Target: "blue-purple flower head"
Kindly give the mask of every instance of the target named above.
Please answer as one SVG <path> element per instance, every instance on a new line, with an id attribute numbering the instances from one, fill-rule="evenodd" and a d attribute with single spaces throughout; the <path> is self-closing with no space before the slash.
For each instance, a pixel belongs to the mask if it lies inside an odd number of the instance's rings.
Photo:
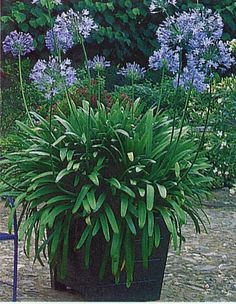
<path id="1" fill-rule="evenodd" d="M 74 44 L 73 37 L 71 33 L 65 23 L 56 24 L 58 23 L 56 23 L 51 30 L 48 31 L 45 38 L 45 42 L 46 46 L 50 51 L 52 53 L 53 53 L 57 54 L 61 52 L 65 53 L 70 49 L 72 48 Z"/>
<path id="2" fill-rule="evenodd" d="M 84 10 L 81 12 L 75 12 L 75 11 L 71 9 L 66 13 L 62 13 L 60 17 L 59 15 L 56 19 L 56 20 L 55 24 L 62 27 L 66 26 L 68 30 L 71 34 L 75 43 L 81 42 L 81 39 L 85 39 L 89 37 L 91 35 L 92 31 L 94 31 L 98 30 L 98 25 L 95 23 L 88 10 Z"/>
<path id="3" fill-rule="evenodd" d="M 151 13 L 155 13 L 159 10 L 164 11 L 166 11 L 167 8 L 172 5 L 175 6 L 176 6 L 177 0 L 152 0 L 151 5 L 150 3 L 149 9 Z"/>
<path id="4" fill-rule="evenodd" d="M 214 13 L 210 10 L 202 10 L 197 9 L 186 12 L 178 13 L 174 16 L 167 17 L 167 18 L 160 26 L 157 31 L 157 39 L 160 44 L 164 44 L 170 48 L 174 49 L 179 48 L 184 49 L 182 50 L 187 51 L 195 49 L 199 49 L 205 46 L 203 42 L 207 39 L 214 41 L 221 38 L 223 31 L 223 23 L 222 19 L 218 13 Z"/>
<path id="5" fill-rule="evenodd" d="M 58 5 L 62 4 L 62 0 L 49 0 L 49 3 L 54 5 Z M 32 0 L 32 4 L 35 4 L 40 3 L 40 0 Z"/>
<path id="6" fill-rule="evenodd" d="M 110 67 L 111 63 L 110 61 L 106 61 L 106 58 L 103 56 L 96 55 L 92 60 L 88 60 L 88 68 L 91 69 L 95 70 L 96 71 L 102 71 L 109 67 Z"/>
<path id="7" fill-rule="evenodd" d="M 165 66 L 172 74 L 181 73 L 178 78 L 179 84 L 186 89 L 189 83 L 189 79 L 193 74 L 197 81 L 193 81 L 193 85 L 197 90 L 202 91 L 206 86 L 207 78 L 211 77 L 214 70 L 219 69 L 224 70 L 230 68 L 234 61 L 230 53 L 229 47 L 220 40 L 223 32 L 223 24 L 222 19 L 218 13 L 214 13 L 210 10 L 202 10 L 196 9 L 188 12 L 178 13 L 176 15 L 168 17 L 160 26 L 157 31 L 157 39 L 160 45 L 160 49 L 153 54 L 149 59 L 149 65 L 152 69 L 156 70 Z M 186 76 L 186 82 L 183 80 Z M 202 80 L 202 85 L 199 84 Z M 176 85 L 176 80 L 174 84 Z"/>
<path id="8" fill-rule="evenodd" d="M 48 61 L 44 60 L 38 60 L 33 69 L 30 75 L 30 79 L 35 83 L 38 88 L 45 96 L 45 98 L 49 100 L 61 93 L 66 89 L 68 89 L 77 82 L 76 74 L 76 70 L 71 66 L 71 62 L 68 58 L 61 62 L 57 57 L 50 57 Z"/>
<path id="9" fill-rule="evenodd" d="M 28 33 L 19 32 L 15 31 L 12 31 L 5 39 L 3 42 L 3 51 L 6 53 L 13 53 L 11 54 L 15 57 L 21 55 L 19 56 L 23 56 L 31 52 L 35 49 L 33 45 L 33 40 L 32 36 Z"/>
<path id="10" fill-rule="evenodd" d="M 126 63 L 126 66 L 120 69 L 117 73 L 117 74 L 122 75 L 132 80 L 136 81 L 142 79 L 140 78 L 144 78 L 146 72 L 145 68 L 142 67 L 138 64 L 134 62 L 132 63 Z"/>
<path id="11" fill-rule="evenodd" d="M 165 46 L 164 44 L 158 51 L 154 51 L 154 53 L 149 59 L 149 67 L 154 70 L 158 70 L 162 68 L 164 68 L 168 70 L 172 73 L 176 73 L 178 71 L 180 62 L 180 56 L 179 52 L 175 51 L 173 51 Z"/>

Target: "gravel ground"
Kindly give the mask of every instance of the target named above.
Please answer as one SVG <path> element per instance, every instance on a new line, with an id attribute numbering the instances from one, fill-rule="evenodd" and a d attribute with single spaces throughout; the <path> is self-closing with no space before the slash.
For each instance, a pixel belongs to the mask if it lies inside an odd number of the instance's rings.
<path id="1" fill-rule="evenodd" d="M 227 189 L 215 192 L 215 198 L 210 201 L 205 203 L 205 210 L 209 217 L 211 222 L 209 229 L 208 234 L 195 235 L 191 224 L 186 225 L 184 231 L 186 238 L 186 242 L 183 246 L 182 252 L 179 256 L 170 249 L 167 263 L 162 292 L 161 301 L 236 301 L 236 269 L 235 265 L 236 257 L 236 196 L 229 196 Z M 72 291 L 61 292 L 50 289 L 50 279 L 48 266 L 43 267 L 37 263 L 33 264 L 33 258 L 28 258 L 24 255 L 22 242 L 20 242 L 19 265 L 19 284 L 18 301 L 81 301 L 83 300 L 79 294 Z M 0 280 L 6 281 L 10 282 L 12 271 L 12 260 L 13 247 L 11 242 L 0 242 Z M 6 231 L 7 223 L 7 210 L 0 201 L 0 231 Z M 11 301 L 11 288 L 0 283 L 0 301 Z"/>

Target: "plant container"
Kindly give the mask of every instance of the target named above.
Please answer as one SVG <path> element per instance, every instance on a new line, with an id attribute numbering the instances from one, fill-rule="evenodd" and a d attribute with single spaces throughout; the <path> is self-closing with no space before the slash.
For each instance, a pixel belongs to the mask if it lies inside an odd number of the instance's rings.
<path id="1" fill-rule="evenodd" d="M 68 287 L 80 293 L 80 294 L 84 300 L 93 301 L 154 301 L 160 299 L 161 291 L 168 251 L 170 235 L 162 218 L 158 218 L 161 234 L 161 239 L 159 247 L 154 249 L 152 256 L 149 259 L 149 265 L 148 269 L 144 269 L 142 260 L 140 243 L 141 241 L 138 237 L 135 241 L 135 251 L 136 255 L 135 262 L 134 280 L 130 288 L 126 288 L 125 275 L 124 271 L 121 273 L 120 282 L 117 284 L 114 283 L 114 278 L 110 271 L 110 265 L 107 266 L 106 272 L 103 281 L 99 280 L 99 270 L 104 254 L 105 244 L 102 238 L 98 236 L 91 245 L 90 264 L 89 269 L 85 268 L 84 263 L 84 254 L 83 250 L 74 250 L 75 239 L 75 235 L 78 235 L 78 227 L 72 227 L 69 245 L 69 250 L 68 269 L 66 277 L 63 279 L 57 275 L 59 267 L 59 264 L 51 268 L 51 279 L 52 287 L 57 290 L 66 290 Z"/>

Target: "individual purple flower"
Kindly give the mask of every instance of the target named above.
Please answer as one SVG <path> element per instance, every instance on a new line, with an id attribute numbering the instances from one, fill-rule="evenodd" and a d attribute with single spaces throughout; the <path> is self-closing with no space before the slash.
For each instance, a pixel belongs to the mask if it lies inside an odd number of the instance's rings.
<path id="1" fill-rule="evenodd" d="M 16 31 L 12 31 L 5 39 L 3 42 L 3 51 L 6 53 L 12 53 L 12 54 L 14 57 L 19 56 L 23 56 L 29 53 L 35 49 L 33 45 L 33 40 L 32 36 L 28 33 L 18 32 Z"/>
<path id="2" fill-rule="evenodd" d="M 44 94 L 46 99 L 50 100 L 57 95 L 63 92 L 64 90 L 69 88 L 77 82 L 76 74 L 76 70 L 71 66 L 71 62 L 69 59 L 65 59 L 61 63 L 57 57 L 50 57 L 48 62 L 45 60 L 38 60 L 33 69 L 30 75 L 30 79 L 34 82 L 40 91 Z"/>
<path id="3" fill-rule="evenodd" d="M 105 68 L 110 67 L 111 63 L 110 61 L 106 61 L 106 58 L 103 56 L 96 55 L 92 60 L 88 60 L 88 68 L 91 69 L 98 71 L 103 71 Z"/>
<path id="4" fill-rule="evenodd" d="M 173 51 L 170 49 L 168 49 L 164 44 L 158 51 L 154 51 L 154 53 L 149 59 L 149 67 L 154 70 L 157 70 L 164 67 L 170 71 L 170 72 L 175 73 L 178 71 L 179 67 L 179 62 L 180 58 L 179 52 Z"/>
<path id="5" fill-rule="evenodd" d="M 177 3 L 177 0 L 152 0 L 151 5 L 150 3 L 149 9 L 151 13 L 154 13 L 159 10 L 157 9 L 164 11 L 169 7 L 167 6 L 174 5 L 174 7 Z"/>
<path id="6" fill-rule="evenodd" d="M 45 43 L 47 47 L 50 51 L 52 53 L 56 53 L 61 52 L 66 53 L 67 51 L 68 50 L 72 48 L 74 44 L 73 37 L 71 33 L 68 29 L 65 23 L 60 23 L 62 24 L 55 24 L 53 28 L 47 32 L 45 39 Z"/>
<path id="7" fill-rule="evenodd" d="M 73 37 L 75 43 L 80 42 L 81 42 L 81 38 L 85 38 L 84 39 L 88 38 L 93 30 L 97 30 L 98 29 L 98 25 L 94 22 L 93 18 L 89 16 L 89 12 L 88 10 L 84 10 L 80 13 L 81 12 L 76 12 L 71 9 L 66 13 L 62 13 L 61 16 L 58 16 L 55 23 L 60 26 L 62 26 L 62 24 L 66 25 L 68 29 L 71 33 Z"/>
<path id="8" fill-rule="evenodd" d="M 59 5 L 62 4 L 62 0 L 49 0 L 49 2 L 55 5 Z M 32 0 L 32 4 L 38 3 L 41 1 L 39 0 Z"/>
<path id="9" fill-rule="evenodd" d="M 134 62 L 132 63 L 126 63 L 126 66 L 120 69 L 117 73 L 117 74 L 122 75 L 132 80 L 141 80 L 139 79 L 144 78 L 146 70 L 138 64 Z"/>

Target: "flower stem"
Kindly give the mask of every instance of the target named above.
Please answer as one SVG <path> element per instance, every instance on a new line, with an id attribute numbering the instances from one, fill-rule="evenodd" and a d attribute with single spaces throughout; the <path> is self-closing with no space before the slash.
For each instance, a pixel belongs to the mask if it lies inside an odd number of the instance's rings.
<path id="1" fill-rule="evenodd" d="M 182 68 L 182 51 L 180 51 L 179 54 L 179 66 L 177 78 L 177 84 L 174 95 L 174 100 L 173 98 L 174 102 L 176 98 L 179 90 L 180 76 Z M 172 125 L 172 129 L 170 142 L 171 144 L 173 139 L 175 126 L 176 118 L 176 113 L 177 111 L 175 106 L 174 109 L 174 116 Z"/>
<path id="2" fill-rule="evenodd" d="M 23 101 L 25 108 L 27 114 L 30 121 L 32 125 L 34 125 L 31 117 L 29 112 L 26 100 L 25 95 L 23 82 L 22 73 L 21 56 L 19 54 L 18 58 L 18 62 L 19 76 L 21 90 Z"/>
<path id="3" fill-rule="evenodd" d="M 91 116 L 91 86 L 92 82 L 91 79 L 91 75 L 90 70 L 88 66 L 88 58 L 84 43 L 83 37 L 81 37 L 81 43 L 84 56 L 85 60 L 85 63 L 87 71 L 89 82 L 89 110 L 88 115 L 87 132 L 87 142 L 86 147 L 87 161 L 88 171 L 89 169 L 88 163 L 89 150 L 90 150 L 89 148 L 91 140 L 90 135 Z"/>
<path id="4" fill-rule="evenodd" d="M 49 127 L 50 137 L 52 134 L 52 117 L 53 103 L 51 99 L 50 103 L 49 118 Z M 51 167 L 53 172 L 53 176 L 55 179 L 55 171 L 53 162 L 52 153 L 52 142 L 50 138 L 50 157 Z"/>
<path id="5" fill-rule="evenodd" d="M 189 173 L 193 166 L 195 162 L 196 161 L 201 149 L 204 142 L 205 135 L 208 124 L 211 107 L 212 97 L 212 86 L 210 82 L 210 93 L 208 105 L 207 113 L 205 122 L 203 131 L 198 148 L 194 158 L 190 166 L 184 174 L 181 179 L 178 183 Z"/>
<path id="6" fill-rule="evenodd" d="M 98 72 L 98 77 L 97 75 L 98 83 L 98 101 L 100 105 L 101 102 L 101 79 L 99 69 Z"/>
<path id="7" fill-rule="evenodd" d="M 192 83 L 191 86 L 188 92 L 188 93 L 185 104 L 183 114 L 181 120 L 180 129 L 177 140 L 176 145 L 178 144 L 180 138 L 182 133 L 183 127 L 187 112 L 190 99 L 192 91 Z"/>
<path id="8" fill-rule="evenodd" d="M 133 102 L 132 107 L 132 120 L 134 116 L 134 109 L 135 95 L 134 81 L 134 77 L 131 77 L 131 81 L 132 91 L 132 104 Z"/>
<path id="9" fill-rule="evenodd" d="M 163 90 L 164 79 L 165 73 L 165 68 L 163 65 L 162 72 L 161 82 L 160 86 L 161 86 L 160 90 L 160 94 L 158 102 L 157 111 L 158 112 L 159 112 L 162 98 Z"/>

